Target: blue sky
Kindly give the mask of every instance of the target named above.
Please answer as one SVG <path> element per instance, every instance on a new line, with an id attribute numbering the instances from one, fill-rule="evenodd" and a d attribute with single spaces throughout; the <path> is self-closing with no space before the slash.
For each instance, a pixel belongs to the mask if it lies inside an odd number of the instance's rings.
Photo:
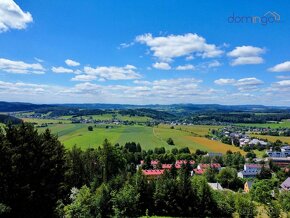
<path id="1" fill-rule="evenodd" d="M 286 105 L 290 107 L 290 4 L 284 0 L 254 1 L 216 1 L 208 0 L 198 1 L 190 0 L 144 1 L 110 0 L 104 1 L 88 0 L 84 1 L 68 0 L 30 0 L 22 1 L 2 0 L 0 6 L 0 100 L 40 103 L 115 103 L 150 104 L 197 103 Z"/>

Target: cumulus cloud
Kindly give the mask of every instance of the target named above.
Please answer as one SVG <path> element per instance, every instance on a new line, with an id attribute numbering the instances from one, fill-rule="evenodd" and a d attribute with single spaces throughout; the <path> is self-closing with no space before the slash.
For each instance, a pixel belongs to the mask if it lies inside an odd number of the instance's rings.
<path id="1" fill-rule="evenodd" d="M 218 85 L 228 85 L 233 84 L 237 81 L 234 79 L 228 79 L 220 78 L 222 79 L 215 80 L 214 83 Z"/>
<path id="2" fill-rule="evenodd" d="M 259 56 L 265 52 L 265 49 L 257 47 L 251 46 L 240 46 L 238 47 L 237 47 L 233 50 L 231 52 L 227 53 L 228 56 L 233 57 L 248 57 Z"/>
<path id="3" fill-rule="evenodd" d="M 25 29 L 27 26 L 27 24 L 33 21 L 32 15 L 28 12 L 24 12 L 13 0 L 1 0 L 0 3 L 0 32 L 4 32 L 9 30 L 10 29 Z"/>
<path id="4" fill-rule="evenodd" d="M 109 66 L 102 66 L 94 68 L 86 66 L 84 69 L 85 74 L 93 76 L 95 76 L 95 78 L 105 80 L 128 80 L 137 79 L 141 78 L 141 76 L 137 71 L 136 73 L 137 68 L 135 66 L 131 65 L 127 65 L 123 67 Z"/>
<path id="5" fill-rule="evenodd" d="M 89 81 L 96 80 L 96 76 L 94 75 L 88 75 L 82 74 L 84 75 L 78 75 L 71 79 L 73 81 Z"/>
<path id="6" fill-rule="evenodd" d="M 147 45 L 153 53 L 153 55 L 163 61 L 168 62 L 175 58 L 184 56 L 188 59 L 192 55 L 200 56 L 204 58 L 209 58 L 216 57 L 222 54 L 224 52 L 215 45 L 213 44 L 208 44 L 204 38 L 196 34 L 190 33 L 182 35 L 174 35 L 154 37 L 149 32 L 148 34 L 140 35 L 136 37 L 135 41 L 139 43 Z"/>
<path id="7" fill-rule="evenodd" d="M 168 63 L 164 62 L 157 62 L 152 65 L 152 66 L 157 69 L 166 70 L 170 70 L 171 68 L 171 67 Z"/>
<path id="8" fill-rule="evenodd" d="M 260 64 L 264 62 L 263 58 L 259 57 L 239 57 L 235 59 L 231 62 L 232 67 L 233 66 L 241 65 L 254 64 Z"/>
<path id="9" fill-rule="evenodd" d="M 55 73 L 73 73 L 75 72 L 71 69 L 66 68 L 62 67 L 52 67 L 51 70 Z"/>
<path id="10" fill-rule="evenodd" d="M 181 65 L 176 67 L 176 70 L 194 70 L 195 68 L 193 65 L 189 64 L 185 65 Z"/>
<path id="11" fill-rule="evenodd" d="M 234 58 L 231 63 L 232 66 L 242 65 L 253 64 L 260 64 L 264 62 L 263 58 L 259 56 L 261 56 L 266 50 L 263 48 L 256 47 L 252 46 L 238 46 L 230 52 L 227 53 L 227 56 Z"/>
<path id="12" fill-rule="evenodd" d="M 70 59 L 66 59 L 68 60 L 65 60 L 65 62 L 67 65 L 73 67 L 78 66 L 81 64 L 78 62 Z"/>
<path id="13" fill-rule="evenodd" d="M 228 85 L 235 86 L 239 91 L 246 92 L 256 90 L 258 86 L 263 84 L 263 81 L 260 80 L 254 77 L 249 77 L 251 78 L 244 78 L 237 80 L 229 78 L 222 78 L 214 81 L 215 84 L 220 85 Z"/>
<path id="14" fill-rule="evenodd" d="M 287 61 L 276 65 L 273 67 L 268 69 L 269 71 L 274 72 L 290 72 L 290 61 Z"/>
<path id="15" fill-rule="evenodd" d="M 32 64 L 21 61 L 15 61 L 3 58 L 0 58 L 0 70 L 10 73 L 21 74 L 44 74 L 45 69 L 44 68 L 40 63 L 32 63 Z"/>
<path id="16" fill-rule="evenodd" d="M 219 61 L 215 60 L 213 61 L 208 63 L 208 68 L 213 68 L 218 67 L 222 65 Z"/>

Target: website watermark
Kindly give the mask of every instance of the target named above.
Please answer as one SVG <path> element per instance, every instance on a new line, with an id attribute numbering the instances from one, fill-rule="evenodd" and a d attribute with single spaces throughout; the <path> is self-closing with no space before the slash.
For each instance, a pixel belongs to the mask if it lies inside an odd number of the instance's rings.
<path id="1" fill-rule="evenodd" d="M 280 23 L 281 19 L 281 15 L 276 12 L 272 11 L 269 11 L 264 14 L 265 15 L 259 16 L 240 16 L 233 13 L 231 17 L 230 15 L 227 20 L 229 22 L 227 23 L 240 24 L 258 24 L 265 25 L 277 23 Z"/>

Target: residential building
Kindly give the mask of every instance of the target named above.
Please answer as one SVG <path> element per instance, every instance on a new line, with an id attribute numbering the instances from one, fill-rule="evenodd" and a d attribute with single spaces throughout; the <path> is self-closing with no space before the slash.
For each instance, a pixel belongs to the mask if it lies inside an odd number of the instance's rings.
<path id="1" fill-rule="evenodd" d="M 282 189 L 286 191 L 290 191 L 290 177 L 289 177 L 280 185 Z"/>
<path id="2" fill-rule="evenodd" d="M 238 177 L 243 178 L 255 178 L 261 171 L 262 165 L 258 164 L 244 164 L 244 170 L 239 172 L 238 173 Z"/>
<path id="3" fill-rule="evenodd" d="M 244 190 L 247 194 L 249 192 L 252 186 L 253 182 L 254 181 L 247 181 L 244 185 Z"/>
<path id="4" fill-rule="evenodd" d="M 143 174 L 147 177 L 148 180 L 156 179 L 160 177 L 164 172 L 164 169 L 160 169 L 162 170 L 142 170 Z"/>
<path id="5" fill-rule="evenodd" d="M 224 190 L 220 183 L 208 183 L 209 186 L 214 190 Z"/>

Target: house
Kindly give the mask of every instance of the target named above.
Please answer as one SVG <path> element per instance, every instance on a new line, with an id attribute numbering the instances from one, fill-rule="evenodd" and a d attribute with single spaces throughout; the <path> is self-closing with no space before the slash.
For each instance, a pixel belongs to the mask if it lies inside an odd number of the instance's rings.
<path id="1" fill-rule="evenodd" d="M 219 156 L 217 157 L 222 157 L 223 154 L 221 153 L 209 152 L 205 155 L 204 156 L 214 157 Z"/>
<path id="2" fill-rule="evenodd" d="M 273 161 L 271 162 L 278 166 L 282 168 L 288 167 L 290 164 L 290 157 L 269 157 L 264 160 L 266 161 Z"/>
<path id="3" fill-rule="evenodd" d="M 172 164 L 162 164 L 162 169 L 171 169 L 172 168 Z"/>
<path id="4" fill-rule="evenodd" d="M 191 171 L 191 175 L 192 177 L 194 173 L 196 175 L 200 175 L 204 174 L 205 170 L 201 169 L 193 169 L 192 173 Z"/>
<path id="5" fill-rule="evenodd" d="M 239 172 L 238 173 L 238 177 L 243 178 L 255 178 L 261 171 L 262 165 L 258 164 L 244 164 L 244 170 Z"/>
<path id="6" fill-rule="evenodd" d="M 266 142 L 258 139 L 252 139 L 249 143 L 248 142 L 249 146 L 252 146 L 260 144 L 260 145 L 265 146 L 269 143 Z"/>
<path id="7" fill-rule="evenodd" d="M 143 175 L 144 175 L 146 176 L 148 180 L 156 179 L 160 177 L 164 172 L 164 169 L 160 169 L 162 170 L 142 170 Z"/>
<path id="8" fill-rule="evenodd" d="M 290 191 L 290 177 L 289 177 L 280 185 L 283 190 L 286 191 Z"/>
<path id="9" fill-rule="evenodd" d="M 254 181 L 247 181 L 244 185 L 244 190 L 247 194 L 249 192 L 252 186 L 253 182 Z"/>
<path id="10" fill-rule="evenodd" d="M 184 165 L 187 164 L 187 160 L 177 160 L 175 164 L 175 166 L 178 170 L 179 169 L 182 167 L 183 163 Z M 189 163 L 191 166 L 195 164 L 195 161 L 194 160 L 190 160 Z"/>
<path id="11" fill-rule="evenodd" d="M 220 183 L 208 183 L 209 186 L 214 190 L 224 190 Z"/>
<path id="12" fill-rule="evenodd" d="M 266 154 L 270 157 L 286 157 L 290 156 L 290 146 L 283 146 L 285 147 L 281 147 L 281 151 L 273 151 L 271 147 L 270 150 L 266 151 Z"/>
<path id="13" fill-rule="evenodd" d="M 201 170 L 205 170 L 209 168 L 213 168 L 219 170 L 220 172 L 221 166 L 219 163 L 212 163 L 210 164 L 199 164 L 197 167 L 197 169 Z"/>

